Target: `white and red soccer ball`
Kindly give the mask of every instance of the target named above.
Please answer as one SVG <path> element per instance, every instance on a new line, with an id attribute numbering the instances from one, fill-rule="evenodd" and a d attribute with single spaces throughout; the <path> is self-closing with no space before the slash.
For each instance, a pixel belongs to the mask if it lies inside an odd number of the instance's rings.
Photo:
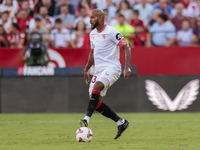
<path id="1" fill-rule="evenodd" d="M 76 132 L 76 138 L 78 142 L 90 142 L 92 140 L 93 134 L 91 130 L 92 129 L 90 129 L 87 127 L 83 127 L 79 128 Z"/>

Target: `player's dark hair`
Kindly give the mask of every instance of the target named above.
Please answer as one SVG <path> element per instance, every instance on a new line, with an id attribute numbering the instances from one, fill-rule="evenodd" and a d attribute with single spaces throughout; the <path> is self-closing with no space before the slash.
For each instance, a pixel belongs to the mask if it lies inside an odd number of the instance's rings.
<path id="1" fill-rule="evenodd" d="M 55 21 L 55 23 L 62 23 L 62 20 L 59 18 L 58 17 Z"/>
<path id="2" fill-rule="evenodd" d="M 162 19 L 166 22 L 168 20 L 168 16 L 165 14 L 159 14 L 158 17 Z"/>
<path id="3" fill-rule="evenodd" d="M 133 12 L 135 15 L 139 15 L 139 11 L 138 10 L 134 10 Z"/>

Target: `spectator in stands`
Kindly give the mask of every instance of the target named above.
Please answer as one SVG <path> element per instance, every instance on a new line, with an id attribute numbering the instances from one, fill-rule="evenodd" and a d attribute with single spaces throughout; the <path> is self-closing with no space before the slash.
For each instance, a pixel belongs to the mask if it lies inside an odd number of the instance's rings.
<path id="1" fill-rule="evenodd" d="M 143 21 L 139 19 L 139 11 L 138 10 L 134 10 L 133 14 L 133 18 L 131 19 L 130 24 L 131 25 L 135 28 L 137 24 L 142 24 L 140 25 L 144 26 Z"/>
<path id="2" fill-rule="evenodd" d="M 106 6 L 98 8 L 101 9 L 103 10 L 106 9 L 108 10 L 109 17 L 108 15 L 108 20 L 109 20 L 113 19 L 117 10 L 117 9 L 114 5 L 112 1 L 113 0 L 106 0 Z"/>
<path id="3" fill-rule="evenodd" d="M 188 18 L 189 16 L 192 24 L 192 27 L 196 26 L 195 25 L 195 18 L 197 18 L 198 17 L 200 13 L 200 8 L 199 10 L 200 6 L 200 0 L 195 0 L 191 1 L 191 2 L 188 7 L 187 10 L 187 12 Z"/>
<path id="4" fill-rule="evenodd" d="M 130 46 L 132 47 L 137 46 L 135 47 L 141 46 L 145 46 L 146 45 L 147 33 L 146 33 L 144 28 L 141 24 L 137 24 L 135 28 L 135 35 L 134 39 L 130 41 Z"/>
<path id="5" fill-rule="evenodd" d="M 119 21 L 118 19 L 119 23 L 120 24 L 118 24 L 113 27 L 117 29 L 118 31 L 119 29 L 119 32 L 123 35 L 125 39 L 128 44 L 130 43 L 130 39 L 134 38 L 134 34 L 132 33 L 134 33 L 134 29 L 131 25 L 127 24 L 125 24 L 125 18 L 122 14 L 120 15 L 119 16 Z"/>
<path id="6" fill-rule="evenodd" d="M 0 47 L 7 47 L 8 45 L 6 37 L 6 33 L 4 29 L 3 25 L 0 25 Z"/>
<path id="7" fill-rule="evenodd" d="M 126 21 L 129 22 L 131 21 L 129 20 L 131 20 L 133 15 L 133 11 L 130 9 L 130 5 L 128 1 L 124 0 L 125 1 L 121 1 L 120 6 L 119 4 L 120 13 L 125 16 Z"/>
<path id="8" fill-rule="evenodd" d="M 151 19 L 148 24 L 148 27 L 151 27 L 156 21 L 157 23 L 158 16 L 162 13 L 160 9 L 155 9 L 153 12 L 153 16 L 152 14 Z"/>
<path id="9" fill-rule="evenodd" d="M 56 4 L 57 6 L 55 8 L 54 16 L 61 14 L 60 13 L 60 9 L 61 5 L 67 5 L 68 9 L 70 14 L 74 15 L 75 14 L 74 7 L 73 5 L 69 4 L 69 0 L 61 0 L 56 2 L 58 3 Z"/>
<path id="10" fill-rule="evenodd" d="M 48 10 L 48 16 L 49 16 L 53 17 L 54 15 L 55 4 L 55 0 L 41 0 L 41 5 L 38 10 L 40 10 L 40 7 L 45 6 Z"/>
<path id="11" fill-rule="evenodd" d="M 105 16 L 104 20 L 105 24 L 109 25 L 110 24 L 110 20 L 108 20 L 108 10 L 106 9 L 103 10 Z"/>
<path id="12" fill-rule="evenodd" d="M 74 20 L 73 28 L 74 27 L 75 28 L 76 27 L 78 22 L 81 20 L 86 24 L 86 27 L 89 31 L 91 28 L 89 15 L 88 17 L 87 12 L 85 8 L 86 7 L 82 7 L 81 9 L 80 7 L 80 16 Z"/>
<path id="13" fill-rule="evenodd" d="M 9 30 L 10 32 L 7 36 L 7 38 L 10 48 L 22 48 L 24 46 L 24 42 L 26 37 L 24 32 L 21 30 L 20 29 L 18 25 L 19 24 L 13 23 L 10 25 L 10 29 Z"/>
<path id="14" fill-rule="evenodd" d="M 62 24 L 62 20 L 59 18 L 58 17 L 55 21 L 55 27 L 51 32 L 51 43 L 52 47 L 60 47 L 64 48 L 65 47 L 69 47 L 70 39 L 70 31 L 68 29 L 64 28 Z"/>
<path id="15" fill-rule="evenodd" d="M 91 0 L 91 2 L 96 8 L 100 9 L 101 8 L 105 8 L 106 6 L 106 0 Z"/>
<path id="16" fill-rule="evenodd" d="M 84 41 L 84 37 L 86 33 L 86 26 L 83 21 L 79 21 L 77 24 L 77 25 L 71 36 L 70 45 L 71 43 L 72 48 L 78 48 L 82 47 Z"/>
<path id="17" fill-rule="evenodd" d="M 6 32 L 7 33 L 9 33 L 9 29 L 11 24 L 11 19 L 9 17 L 9 12 L 7 11 L 3 12 L 1 15 L 0 24 L 3 25 L 4 29 Z"/>
<path id="18" fill-rule="evenodd" d="M 187 8 L 189 5 L 191 0 L 179 0 L 179 2 L 183 4 L 184 8 Z"/>
<path id="19" fill-rule="evenodd" d="M 165 14 L 160 14 L 158 18 L 156 24 L 155 22 L 151 28 L 150 26 L 149 32 L 147 36 L 147 46 L 149 47 L 153 45 L 156 46 L 162 46 L 169 47 L 173 45 L 175 41 L 176 32 L 175 29 L 174 25 L 168 20 L 168 16 Z"/>
<path id="20" fill-rule="evenodd" d="M 182 11 L 183 13 L 183 4 L 179 3 L 177 3 L 175 7 L 177 12 L 175 17 L 171 20 L 174 25 L 175 26 L 177 31 L 182 29 L 182 22 L 186 20 L 187 21 L 189 21 L 191 27 L 191 23 L 189 19 L 190 18 L 184 17 Z"/>
<path id="21" fill-rule="evenodd" d="M 85 7 L 86 9 L 87 15 L 90 15 L 90 12 L 96 8 L 92 7 L 91 2 L 91 0 L 80 0 L 78 7 L 78 8 L 75 9 L 75 16 L 77 17 L 81 16 L 80 15 L 79 11 L 81 7 Z"/>
<path id="22" fill-rule="evenodd" d="M 32 18 L 33 17 L 28 16 L 29 14 L 27 9 L 20 9 L 18 13 L 17 18 L 13 21 L 16 22 L 18 25 L 20 29 L 21 27 L 21 30 L 25 31 L 23 32 L 28 32 L 29 28 L 29 23 Z"/>
<path id="23" fill-rule="evenodd" d="M 177 42 L 179 46 L 187 46 L 191 44 L 193 35 L 193 31 L 191 27 L 190 29 L 190 24 L 188 20 L 184 20 L 183 22 L 182 20 L 182 30 L 178 31 L 177 34 Z"/>
<path id="24" fill-rule="evenodd" d="M 177 15 L 177 11 L 180 11 L 180 10 L 176 10 L 178 9 L 182 9 L 181 10 L 182 15 L 185 16 L 187 16 L 187 9 L 185 9 L 182 3 L 177 2 L 174 6 L 172 12 L 172 18 L 173 18 Z"/>
<path id="25" fill-rule="evenodd" d="M 200 17 L 199 15 L 196 19 L 196 25 L 193 29 L 193 36 L 192 41 L 190 45 L 200 45 Z"/>
<path id="26" fill-rule="evenodd" d="M 13 6 L 13 4 L 12 0 L 6 0 L 5 4 L 1 4 L 0 7 L 0 13 L 3 12 L 8 11 L 9 12 L 9 16 L 12 18 L 14 18 L 16 13 L 17 13 L 18 9 L 17 7 Z"/>
<path id="27" fill-rule="evenodd" d="M 117 8 L 120 8 L 120 3 L 123 1 L 127 1 L 129 3 L 130 7 L 131 8 L 132 8 L 136 0 L 115 0 L 115 6 L 116 4 Z"/>
<path id="28" fill-rule="evenodd" d="M 62 21 L 64 27 L 68 29 L 72 29 L 73 27 L 73 23 L 75 19 L 75 16 L 69 13 L 68 10 L 68 6 L 66 4 L 62 4 L 64 5 L 61 5 L 60 10 L 61 14 L 54 17 L 56 20 L 56 18 L 60 18 Z"/>
<path id="29" fill-rule="evenodd" d="M 34 17 L 34 12 L 35 11 L 31 10 L 30 5 L 28 0 L 24 0 L 22 3 L 22 9 L 26 9 L 27 10 L 29 15 L 27 16 L 31 17 Z"/>
<path id="30" fill-rule="evenodd" d="M 48 15 L 48 10 L 46 6 L 42 6 L 41 5 L 40 9 L 39 13 L 40 12 L 38 17 L 41 19 L 42 26 L 46 26 L 49 30 L 50 32 L 51 28 L 53 28 L 54 24 L 54 18 L 49 16 Z M 29 29 L 35 28 L 35 19 L 33 19 L 35 18 L 31 19 L 29 26 Z"/>
<path id="31" fill-rule="evenodd" d="M 139 12 L 139 19 L 141 19 L 143 21 L 145 26 L 147 26 L 148 23 L 150 19 L 150 17 L 152 14 L 153 10 L 153 6 L 151 4 L 147 3 L 147 0 L 141 0 L 140 3 L 136 4 L 133 8 L 134 10 L 138 10 Z"/>
<path id="32" fill-rule="evenodd" d="M 34 32 L 35 32 L 39 33 L 42 37 L 42 41 L 43 43 L 46 47 L 47 49 L 49 46 L 49 31 L 47 27 L 46 26 L 42 26 L 41 23 L 41 19 L 39 18 L 35 18 L 35 28 L 29 30 L 29 38 L 30 40 L 30 35 Z"/>
<path id="33" fill-rule="evenodd" d="M 172 7 L 171 6 L 167 4 L 167 0 L 159 0 L 158 4 L 155 4 L 154 7 L 154 11 L 156 9 L 160 9 L 162 13 L 167 15 L 169 19 L 172 15 Z"/>
<path id="34" fill-rule="evenodd" d="M 119 8 L 116 12 L 115 16 L 109 23 L 109 25 L 113 27 L 114 26 L 118 24 L 119 22 L 118 21 L 120 13 L 120 12 Z"/>

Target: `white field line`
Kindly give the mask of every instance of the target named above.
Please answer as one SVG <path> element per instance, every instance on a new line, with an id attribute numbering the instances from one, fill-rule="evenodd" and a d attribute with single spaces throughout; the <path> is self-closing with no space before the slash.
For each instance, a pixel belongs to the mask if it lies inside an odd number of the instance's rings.
<path id="1" fill-rule="evenodd" d="M 0 124 L 8 124 L 23 123 L 59 123 L 74 122 L 78 122 L 78 120 L 57 120 L 53 121 L 41 120 L 35 120 L 31 121 L 0 121 Z M 129 122 L 200 122 L 200 120 L 129 120 Z M 92 122 L 112 122 L 114 121 L 108 120 L 92 120 Z"/>

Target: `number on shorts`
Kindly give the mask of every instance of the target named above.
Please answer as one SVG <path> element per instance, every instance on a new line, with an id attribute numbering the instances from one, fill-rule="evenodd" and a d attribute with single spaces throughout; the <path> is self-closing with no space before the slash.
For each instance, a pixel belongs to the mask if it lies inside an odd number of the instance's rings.
<path id="1" fill-rule="evenodd" d="M 94 76 L 93 81 L 92 79 L 92 83 L 95 83 L 96 81 L 97 76 Z"/>

